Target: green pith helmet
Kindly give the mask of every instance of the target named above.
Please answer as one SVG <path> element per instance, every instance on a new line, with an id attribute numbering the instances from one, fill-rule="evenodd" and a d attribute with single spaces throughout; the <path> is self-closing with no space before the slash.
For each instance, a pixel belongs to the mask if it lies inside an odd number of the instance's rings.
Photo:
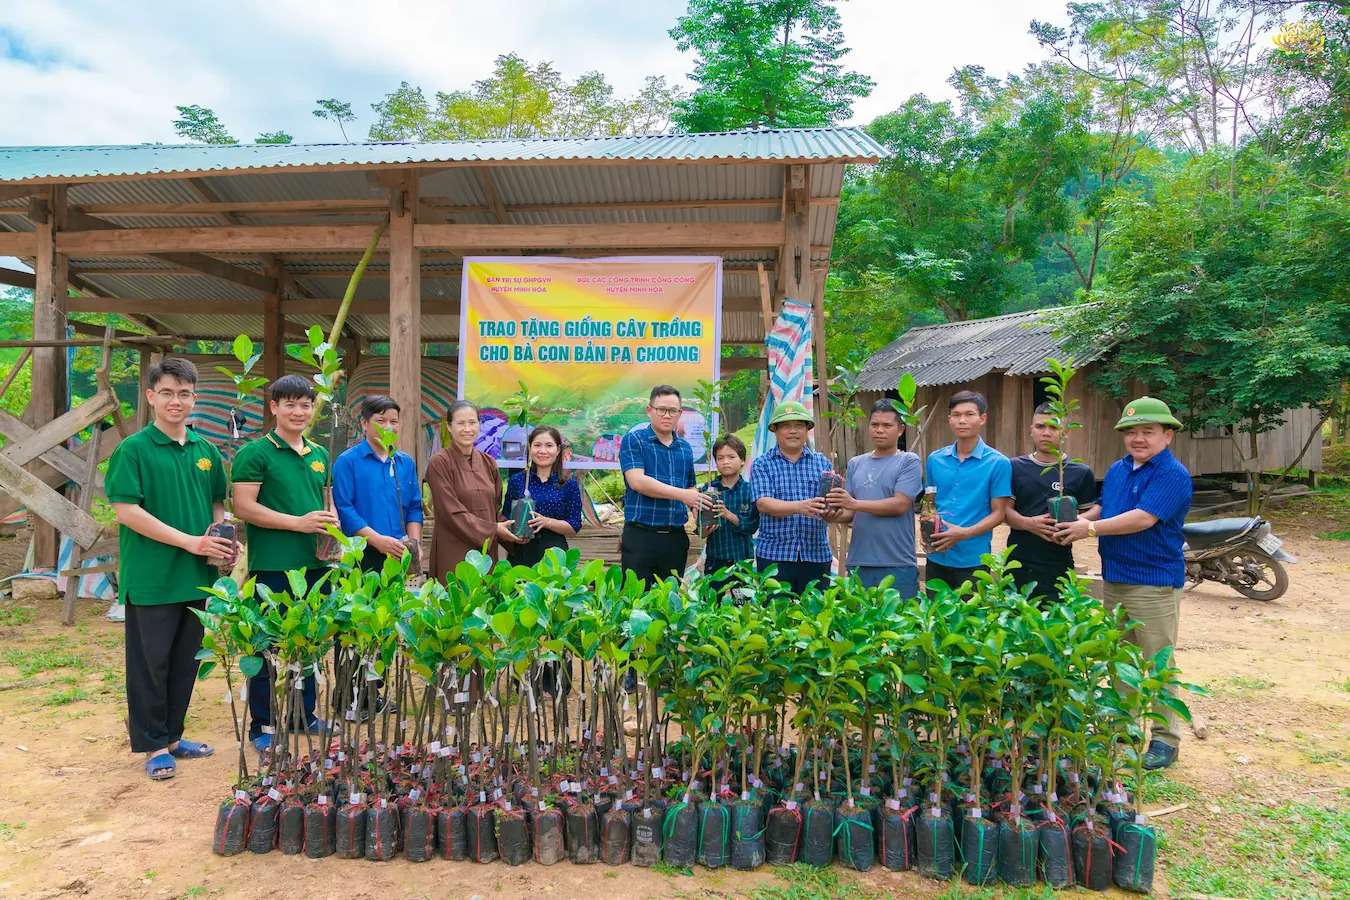
<path id="1" fill-rule="evenodd" d="M 1178 429 L 1182 427 L 1181 422 L 1176 419 L 1165 402 L 1156 398 L 1143 396 L 1127 404 L 1123 415 L 1115 426 L 1115 430 L 1122 431 L 1139 424 L 1158 424 Z"/>
<path id="2" fill-rule="evenodd" d="M 813 426 L 813 420 L 803 403 L 796 401 L 786 401 L 777 406 L 769 423 L 769 428 L 775 431 L 777 426 L 786 422 L 800 421 Z"/>

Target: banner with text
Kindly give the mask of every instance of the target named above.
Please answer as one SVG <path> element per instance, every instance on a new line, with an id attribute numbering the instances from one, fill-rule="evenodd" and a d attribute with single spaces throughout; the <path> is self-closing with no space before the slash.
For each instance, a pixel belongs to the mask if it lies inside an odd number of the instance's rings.
<path id="1" fill-rule="evenodd" d="M 506 468 L 525 465 L 527 432 L 536 424 L 553 424 L 563 434 L 567 465 L 576 468 L 617 468 L 619 441 L 633 427 L 649 427 L 646 409 L 650 388 L 662 383 L 677 386 L 684 399 L 678 431 L 692 445 L 696 461 L 706 462 L 707 440 L 713 426 L 693 407 L 693 391 L 700 379 L 715 382 L 720 375 L 721 257 L 645 257 L 590 259 L 498 257 L 464 259 L 458 392 L 480 406 L 482 429 L 477 446 Z M 540 408 L 525 427 L 512 422 L 504 404 L 524 383 Z"/>

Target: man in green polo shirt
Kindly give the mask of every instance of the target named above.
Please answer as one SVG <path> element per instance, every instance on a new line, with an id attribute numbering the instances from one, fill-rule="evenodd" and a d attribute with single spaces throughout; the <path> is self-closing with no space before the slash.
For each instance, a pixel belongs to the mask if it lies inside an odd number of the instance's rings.
<path id="1" fill-rule="evenodd" d="M 127 722 L 132 752 L 146 753 L 146 775 L 157 781 L 175 776 L 175 759 L 210 756 L 214 748 L 181 737 L 199 666 L 196 656 L 201 647 L 204 626 L 192 609 L 205 609 L 206 587 L 219 577 L 209 560 L 229 558 L 236 549 L 225 539 L 204 536 L 211 523 L 223 521 L 226 478 L 219 451 L 185 425 L 195 403 L 196 367 L 185 359 L 168 358 L 150 368 L 147 400 L 155 415 L 152 423 L 119 444 L 110 460 L 104 486 L 119 522 L 118 599 L 126 605 L 125 629 Z"/>
<path id="2" fill-rule="evenodd" d="M 241 448 L 233 462 L 234 513 L 247 524 L 248 564 L 250 576 L 276 593 L 290 593 L 287 571 L 304 570 L 308 587 L 312 587 L 328 569 L 316 556 L 317 536 L 329 525 L 338 526 L 338 516 L 325 508 L 323 490 L 328 478 L 329 457 L 324 448 L 302 436 L 312 420 L 317 393 L 312 383 L 300 375 L 286 375 L 271 383 L 269 405 L 276 424 L 273 431 Z M 265 669 L 249 680 L 249 699 L 251 720 L 250 739 L 261 754 L 270 747 L 272 731 L 269 674 Z M 302 687 L 303 706 L 310 726 L 314 728 L 315 690 L 313 676 L 305 677 Z"/>

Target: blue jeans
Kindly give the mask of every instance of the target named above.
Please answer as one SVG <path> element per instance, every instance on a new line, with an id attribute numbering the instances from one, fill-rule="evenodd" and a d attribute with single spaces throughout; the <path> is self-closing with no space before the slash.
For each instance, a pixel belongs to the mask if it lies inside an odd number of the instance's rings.
<path id="1" fill-rule="evenodd" d="M 894 576 L 894 582 L 892 586 L 905 600 L 917 597 L 919 593 L 917 566 L 856 566 L 849 569 L 850 574 L 856 575 L 864 587 L 877 588 L 886 576 Z"/>

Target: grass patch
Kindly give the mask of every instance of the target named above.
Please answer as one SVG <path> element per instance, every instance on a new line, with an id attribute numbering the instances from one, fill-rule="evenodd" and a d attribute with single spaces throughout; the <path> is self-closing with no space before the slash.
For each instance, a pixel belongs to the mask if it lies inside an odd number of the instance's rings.
<path id="1" fill-rule="evenodd" d="M 789 866 L 773 869 L 774 874 L 787 884 L 771 884 L 757 886 L 748 893 L 749 900 L 870 900 L 890 895 L 875 892 L 837 868 L 817 868 L 800 862 Z"/>
<path id="2" fill-rule="evenodd" d="M 658 860 L 651 866 L 654 873 L 670 877 L 683 876 L 693 876 L 693 872 L 691 868 L 680 868 L 673 866 L 662 860 Z"/>
<path id="3" fill-rule="evenodd" d="M 1225 685 L 1239 695 L 1269 690 L 1275 687 L 1275 682 L 1261 676 L 1251 675 L 1239 675 L 1227 679 Z"/>
<path id="4" fill-rule="evenodd" d="M 77 687 L 73 687 L 48 694 L 42 701 L 42 706 L 62 706 L 88 699 L 89 695 L 83 690 Z"/>
<path id="5" fill-rule="evenodd" d="M 65 668 L 84 669 L 86 664 L 79 654 L 59 650 L 59 644 L 40 648 L 11 648 L 5 651 L 4 658 L 5 664 L 18 668 L 22 677 L 27 678 L 42 672 Z"/>
<path id="6" fill-rule="evenodd" d="M 1350 529 L 1343 529 L 1341 530 L 1317 534 L 1317 537 L 1322 540 L 1334 540 L 1341 541 L 1350 540 Z"/>
<path id="7" fill-rule="evenodd" d="M 1333 683 L 1333 687 L 1337 690 L 1348 693 L 1350 693 L 1350 677 L 1340 682 Z"/>
<path id="8" fill-rule="evenodd" d="M 1309 763 L 1316 765 L 1338 764 L 1346 761 L 1346 756 L 1340 749 L 1326 749 L 1303 750 L 1302 754 Z"/>
<path id="9" fill-rule="evenodd" d="M 32 623 L 35 618 L 35 608 L 20 606 L 7 606 L 0 609 L 0 627 L 16 627 Z"/>
<path id="10" fill-rule="evenodd" d="M 1146 779 L 1142 794 L 1144 805 L 1149 806 L 1159 804 L 1173 805 L 1185 802 L 1198 802 L 1201 798 L 1199 792 L 1190 786 L 1174 780 L 1163 773 L 1155 773 Z"/>
<path id="11" fill-rule="evenodd" d="M 1264 900 L 1293 900 L 1340 897 L 1350 880 L 1350 808 L 1329 808 L 1293 803 L 1274 808 L 1226 805 L 1220 825 L 1241 823 L 1231 840 L 1212 834 L 1199 833 L 1203 847 L 1173 839 L 1165 849 L 1164 872 L 1174 893 L 1193 893 Z"/>

